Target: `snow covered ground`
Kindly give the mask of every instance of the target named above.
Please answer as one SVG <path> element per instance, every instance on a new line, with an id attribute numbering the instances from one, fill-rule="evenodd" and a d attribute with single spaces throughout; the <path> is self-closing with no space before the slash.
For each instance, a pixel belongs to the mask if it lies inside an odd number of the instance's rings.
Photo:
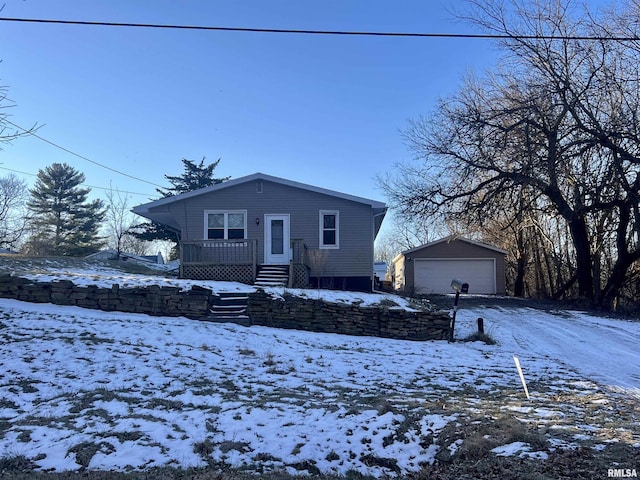
<path id="1" fill-rule="evenodd" d="M 345 474 L 351 470 L 376 476 L 420 470 L 420 464 L 465 449 L 465 435 L 455 435 L 463 426 L 507 416 L 541 434 L 544 446 L 511 439 L 495 445 L 494 454 L 544 457 L 555 448 L 600 447 L 619 441 L 640 448 L 640 323 L 596 317 L 571 311 L 548 312 L 529 308 L 464 307 L 464 297 L 457 315 L 456 339 L 475 331 L 477 317 L 485 318 L 485 330 L 499 343 L 495 346 L 477 342 L 413 342 L 199 322 L 183 318 L 167 318 L 0 300 L 0 457 L 25 456 L 42 469 L 137 469 L 166 465 L 179 467 L 200 466 L 213 462 L 252 469 L 286 469 L 292 473 L 321 472 Z M 65 278 L 80 284 L 157 284 L 158 278 L 101 269 L 65 271 L 53 267 L 32 277 L 42 280 Z M 363 300 L 373 304 L 383 297 L 312 291 L 337 301 Z M 532 399 L 526 400 L 512 356 L 520 359 Z M 195 282 L 217 291 L 253 288 L 231 283 Z M 165 282 L 190 288 L 193 282 L 172 279 Z"/>

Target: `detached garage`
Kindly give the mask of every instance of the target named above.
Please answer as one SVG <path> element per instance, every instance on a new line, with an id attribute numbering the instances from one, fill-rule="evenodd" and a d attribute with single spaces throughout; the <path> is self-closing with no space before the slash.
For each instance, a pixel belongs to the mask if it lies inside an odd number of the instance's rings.
<path id="1" fill-rule="evenodd" d="M 451 284 L 452 279 L 457 278 L 469 284 L 469 294 L 505 294 L 505 256 L 507 252 L 501 249 L 475 241 L 458 237 L 448 237 L 403 252 L 394 259 L 395 276 L 394 281 L 396 290 L 421 294 L 441 294 L 452 293 Z"/>

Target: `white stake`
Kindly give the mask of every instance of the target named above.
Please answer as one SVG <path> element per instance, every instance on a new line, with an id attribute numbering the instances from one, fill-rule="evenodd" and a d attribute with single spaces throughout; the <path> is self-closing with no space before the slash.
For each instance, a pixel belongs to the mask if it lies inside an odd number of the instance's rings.
<path id="1" fill-rule="evenodd" d="M 526 383 L 521 366 L 519 360 L 516 356 L 513 356 L 515 364 L 519 374 L 527 399 L 530 400 L 530 397 Z"/>

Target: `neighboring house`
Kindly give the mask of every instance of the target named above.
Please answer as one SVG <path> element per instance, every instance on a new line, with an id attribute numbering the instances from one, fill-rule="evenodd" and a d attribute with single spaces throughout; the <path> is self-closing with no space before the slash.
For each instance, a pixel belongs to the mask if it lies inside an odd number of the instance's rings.
<path id="1" fill-rule="evenodd" d="M 293 286 L 319 285 L 334 288 L 369 291 L 373 286 L 374 241 L 387 210 L 384 203 L 263 174 L 257 173 L 201 189 L 137 206 L 132 210 L 137 214 L 164 225 L 176 232 L 180 242 L 180 276 L 184 278 L 226 280 L 265 284 L 278 283 Z"/>
<path id="2" fill-rule="evenodd" d="M 483 243 L 459 237 L 451 236 L 403 252 L 394 258 L 394 289 L 408 293 L 425 294 L 438 294 L 453 293 L 450 282 L 455 278 L 469 284 L 469 294 L 505 294 L 506 289 L 505 268 L 505 259 L 506 251 Z"/>
<path id="3" fill-rule="evenodd" d="M 160 251 L 155 255 L 138 255 L 121 252 L 120 255 L 120 260 L 130 260 L 144 264 L 157 264 L 164 265 L 165 263 L 162 253 Z M 85 258 L 105 260 L 117 259 L 118 255 L 115 250 L 103 250 L 89 255 Z"/>
<path id="4" fill-rule="evenodd" d="M 153 263 L 163 265 L 166 263 L 163 256 L 161 252 L 160 251 L 155 255 L 145 255 L 141 256 L 142 259 L 148 261 L 146 262 Z"/>
<path id="5" fill-rule="evenodd" d="M 388 266 L 386 262 L 382 261 L 378 262 L 374 262 L 374 275 L 378 280 L 379 281 L 385 281 L 387 276 L 388 268 Z"/>
<path id="6" fill-rule="evenodd" d="M 388 279 L 388 267 L 387 263 L 383 261 L 379 261 L 374 263 L 374 288 L 377 290 L 383 290 L 386 288 L 390 288 L 392 284 L 387 283 Z"/>

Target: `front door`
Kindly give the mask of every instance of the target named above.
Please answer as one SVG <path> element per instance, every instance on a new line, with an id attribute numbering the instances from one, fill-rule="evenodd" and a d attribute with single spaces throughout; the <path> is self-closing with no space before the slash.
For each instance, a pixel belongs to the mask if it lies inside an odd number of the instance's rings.
<path id="1" fill-rule="evenodd" d="M 288 264 L 290 259 L 290 242 L 289 215 L 273 214 L 265 214 L 265 264 Z"/>

